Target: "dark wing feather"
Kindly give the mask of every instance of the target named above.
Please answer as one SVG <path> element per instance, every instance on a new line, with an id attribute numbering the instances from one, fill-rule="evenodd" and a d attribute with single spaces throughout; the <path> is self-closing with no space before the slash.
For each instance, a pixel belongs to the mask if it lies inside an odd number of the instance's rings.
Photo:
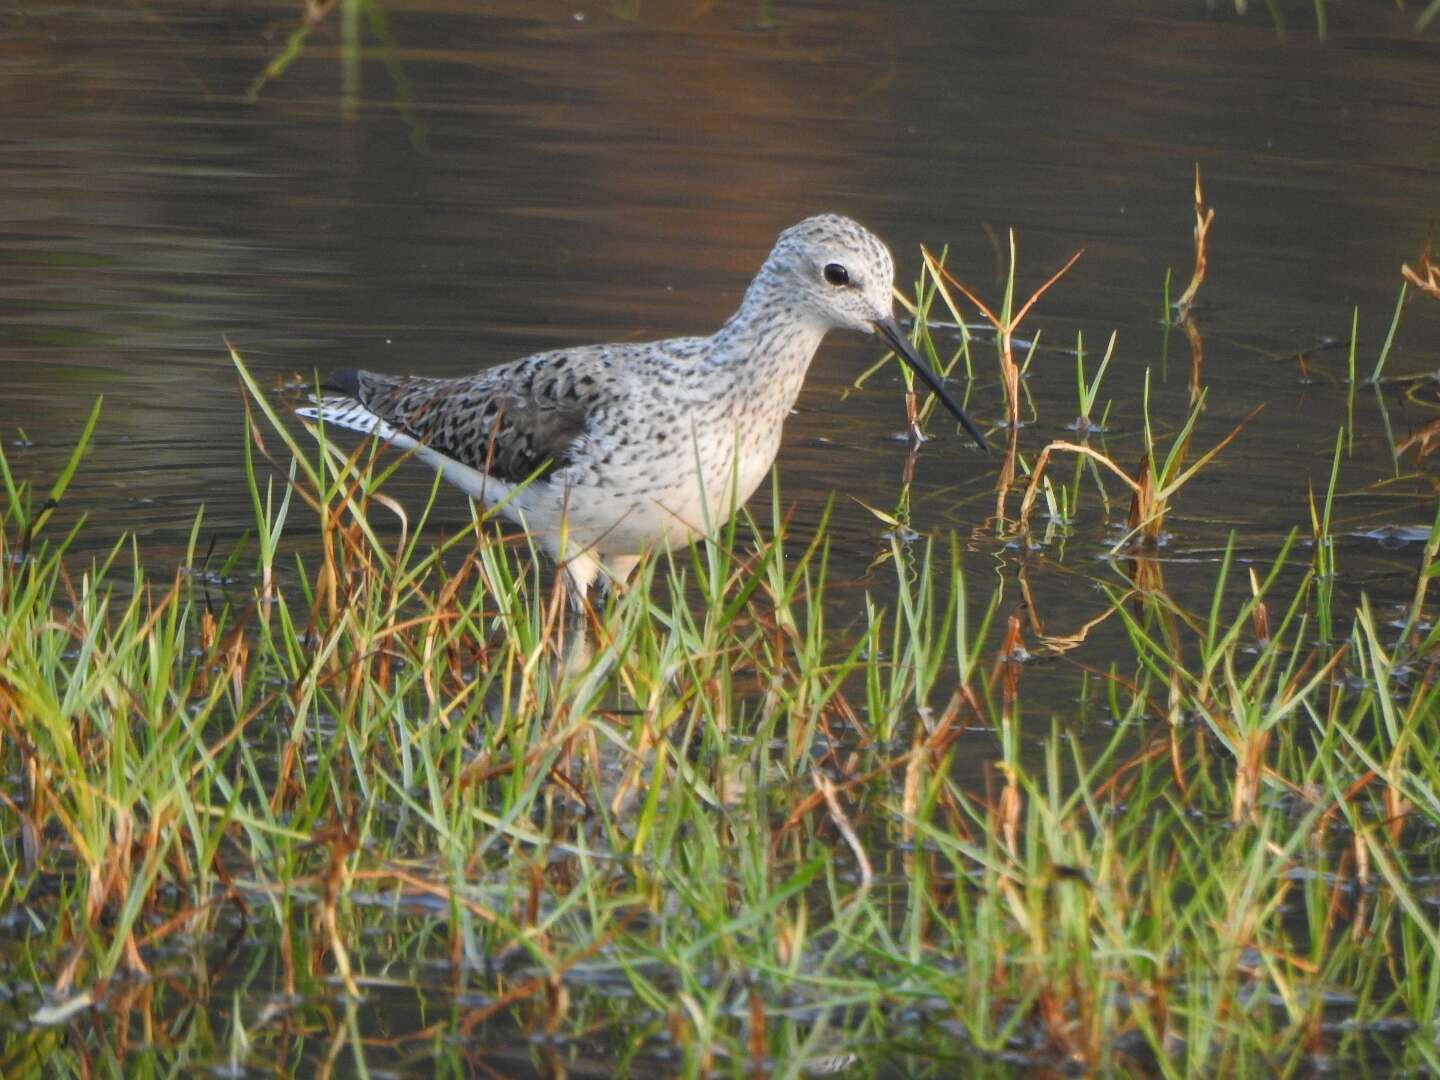
<path id="1" fill-rule="evenodd" d="M 586 369 L 608 365 L 603 357 L 584 362 L 562 353 L 540 355 L 461 379 L 391 376 L 363 371 L 339 372 L 327 378 L 322 387 L 348 395 L 390 424 L 445 455 L 506 482 L 517 483 L 570 463 L 572 447 L 584 432 L 605 382 Z"/>

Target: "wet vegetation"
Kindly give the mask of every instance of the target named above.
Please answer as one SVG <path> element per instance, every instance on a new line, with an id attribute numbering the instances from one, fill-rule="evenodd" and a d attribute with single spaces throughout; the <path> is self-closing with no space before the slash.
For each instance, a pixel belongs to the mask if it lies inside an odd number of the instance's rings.
<path id="1" fill-rule="evenodd" d="M 1440 1070 L 1433 1018 L 1440 1003 L 1440 694 L 1431 585 L 1440 568 L 1440 515 L 1414 535 L 1406 602 L 1378 607 L 1342 580 L 1334 528 L 1350 427 L 1324 434 L 1331 470 L 1297 514 L 1311 524 L 1262 554 L 1235 539 L 1203 560 L 1204 603 L 1177 600 L 1166 587 L 1171 521 L 1195 477 L 1236 472 L 1247 427 L 1210 431 L 1196 301 L 1213 219 L 1196 178 L 1195 272 L 1166 317 L 1190 345 L 1190 378 L 1147 386 L 1130 441 L 1107 442 L 1106 365 L 1077 340 L 1075 438 L 1024 445 L 1029 360 L 1041 346 L 1021 326 L 1065 270 L 1017 305 L 1013 238 L 1004 301 L 988 305 L 929 252 L 910 303 L 918 344 L 961 385 L 1001 406 L 993 504 L 969 534 L 912 532 L 908 471 L 892 507 L 874 509 L 889 537 L 863 586 L 831 580 L 827 530 L 795 531 L 779 488 L 704 546 L 651 559 L 631 588 L 577 622 L 526 541 L 481 517 L 446 535 L 430 511 L 385 494 L 398 456 L 307 437 L 239 357 L 254 532 L 231 551 L 214 550 L 198 516 L 181 566 L 162 574 L 133 540 L 87 559 L 74 542 L 96 524 L 63 516 L 101 407 L 57 477 L 26 480 L 0 455 L 6 498 L 0 541 L 0 945 L 4 1023 L 0 1073 L 8 1075 L 410 1071 L 497 1075 L 644 1071 L 694 1076 L 1009 1074 L 1018 1067 L 1166 1075 Z M 1094 592 L 1093 617 L 1057 631 L 1031 583 L 1029 553 L 1064 544 L 1068 525 L 1086 514 L 1112 527 L 1110 543 L 1079 558 L 1066 588 Z M 1431 303 L 1434 272 L 1426 253 L 1363 388 L 1351 339 L 1349 393 L 1433 395 L 1433 381 L 1385 381 L 1385 357 L 1407 303 Z M 1430 435 L 1389 442 L 1425 478 Z M 911 399 L 911 459 L 922 453 L 930 406 Z M 1148 411 L 1159 395 L 1179 396 L 1181 422 L 1167 430 Z M 984 783 L 963 783 L 958 765 L 980 758 Z M 1086 645 L 1112 634 L 1098 662 Z"/>

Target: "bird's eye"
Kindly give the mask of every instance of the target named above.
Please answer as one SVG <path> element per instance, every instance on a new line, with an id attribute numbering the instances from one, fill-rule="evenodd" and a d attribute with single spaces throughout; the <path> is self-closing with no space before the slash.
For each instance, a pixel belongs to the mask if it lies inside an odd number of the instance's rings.
<path id="1" fill-rule="evenodd" d="M 823 274 L 825 280 L 830 284 L 836 286 L 844 286 L 849 284 L 850 280 L 849 273 L 843 265 L 836 263 L 830 263 L 824 267 Z"/>

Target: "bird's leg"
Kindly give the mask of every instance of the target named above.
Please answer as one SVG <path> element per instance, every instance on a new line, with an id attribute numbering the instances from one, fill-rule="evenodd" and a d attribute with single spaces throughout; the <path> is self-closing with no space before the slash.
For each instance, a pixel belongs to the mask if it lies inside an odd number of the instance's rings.
<path id="1" fill-rule="evenodd" d="M 604 590 L 618 595 L 625 587 L 641 559 L 641 555 L 624 555 L 622 556 L 607 556 L 600 565 L 602 573 L 599 578 L 599 583 Z"/>
<path id="2" fill-rule="evenodd" d="M 561 563 L 565 578 L 566 590 L 572 610 L 577 613 L 584 613 L 587 597 L 600 572 L 600 563 L 593 555 L 582 551 L 570 556 Z"/>
<path id="3" fill-rule="evenodd" d="M 565 618 L 565 632 L 559 653 L 555 658 L 554 674 L 557 684 L 567 678 L 576 677 L 588 669 L 594 657 L 594 641 L 590 629 L 588 616 L 584 612 L 572 611 Z"/>

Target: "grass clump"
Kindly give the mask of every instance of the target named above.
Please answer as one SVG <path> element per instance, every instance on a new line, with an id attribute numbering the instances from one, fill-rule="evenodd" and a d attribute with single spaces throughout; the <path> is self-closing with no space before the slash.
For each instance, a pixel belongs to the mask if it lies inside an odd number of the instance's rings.
<path id="1" fill-rule="evenodd" d="M 1424 641 L 1389 641 L 1363 606 L 1338 644 L 1313 644 L 1314 570 L 1277 598 L 1286 556 L 1241 591 L 1221 561 L 1208 614 L 1187 613 L 1161 590 L 1111 590 L 1133 663 L 1081 679 L 1089 740 L 1025 710 L 1032 666 L 1003 648 L 1002 597 L 969 598 L 954 546 L 895 553 L 895 601 L 841 632 L 827 626 L 824 531 L 801 551 L 749 519 L 694 555 L 659 561 L 588 629 L 571 624 L 522 549 L 481 522 L 436 541 L 424 514 L 410 522 L 382 490 L 378 462 L 327 445 L 281 463 L 280 484 L 248 472 L 257 516 L 250 577 L 221 587 L 197 564 L 198 520 L 184 567 L 165 580 L 147 576 L 131 543 L 75 572 L 65 538 L 39 536 L 26 487 L 12 481 L 4 542 L 0 698 L 6 790 L 0 863 L 11 1017 L 0 1056 L 6 1075 L 185 1066 L 396 1067 L 421 1061 L 460 1071 L 519 1047 L 540 1068 L 604 1047 L 631 1068 L 663 1066 L 694 1075 L 787 1072 L 840 1056 L 932 1074 L 1018 1062 L 1189 1075 L 1388 1055 L 1393 1065 L 1433 1067 L 1428 1036 L 1381 1044 L 1372 1031 L 1428 1023 L 1440 991 L 1436 925 L 1421 884 L 1436 868 L 1440 804 L 1433 655 Z M 318 544 L 288 567 L 279 555 L 302 502 L 321 525 Z M 430 1019 L 393 1005 L 417 996 L 451 1003 Z M 981 787 L 963 782 L 961 764 L 977 754 L 991 760 Z"/>

